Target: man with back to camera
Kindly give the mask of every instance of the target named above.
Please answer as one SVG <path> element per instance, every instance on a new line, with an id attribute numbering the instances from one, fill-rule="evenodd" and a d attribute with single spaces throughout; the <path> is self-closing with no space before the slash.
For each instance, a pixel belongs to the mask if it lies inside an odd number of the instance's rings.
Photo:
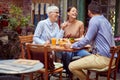
<path id="1" fill-rule="evenodd" d="M 109 52 L 110 51 L 110 47 L 115 46 L 114 38 L 111 24 L 109 22 L 101 13 L 100 11 L 101 11 L 99 3 L 98 3 L 94 1 L 93 1 L 89 4 L 88 9 L 88 13 L 89 17 L 91 17 L 90 21 L 89 22 L 88 30 L 85 36 L 82 40 L 79 41 L 74 43 L 75 44 L 66 44 L 65 47 L 68 48 L 82 48 L 86 45 L 91 43 L 92 44 L 91 46 L 93 47 L 92 54 L 91 54 L 80 59 L 74 61 L 69 64 L 69 70 L 81 80 L 86 80 L 86 75 L 84 71 L 82 70 L 86 69 L 95 68 L 99 69 L 104 68 L 107 66 L 108 66 L 110 60 L 110 56 L 111 56 Z"/>

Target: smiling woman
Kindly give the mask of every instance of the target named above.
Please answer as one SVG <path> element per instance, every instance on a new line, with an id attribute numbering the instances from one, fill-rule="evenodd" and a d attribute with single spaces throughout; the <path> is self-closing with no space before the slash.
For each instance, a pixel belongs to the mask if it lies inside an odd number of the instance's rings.
<path id="1" fill-rule="evenodd" d="M 74 39 L 83 37 L 84 35 L 84 25 L 82 21 L 77 20 L 78 12 L 77 8 L 73 6 L 71 7 L 69 7 L 67 11 L 67 16 L 68 14 L 67 19 L 64 23 L 62 23 L 61 27 L 64 31 L 64 36 L 62 37 L 66 38 L 69 38 L 70 42 L 73 43 L 76 41 Z M 73 56 L 78 55 L 79 57 L 79 54 L 78 53 L 72 54 L 70 53 L 72 52 L 61 52 L 63 53 L 58 53 L 56 54 L 57 58 L 57 59 L 61 59 L 63 61 L 64 67 L 69 75 L 69 72 L 70 74 L 68 67 L 68 65 L 71 60 Z M 67 45 L 66 48 L 68 47 Z"/>

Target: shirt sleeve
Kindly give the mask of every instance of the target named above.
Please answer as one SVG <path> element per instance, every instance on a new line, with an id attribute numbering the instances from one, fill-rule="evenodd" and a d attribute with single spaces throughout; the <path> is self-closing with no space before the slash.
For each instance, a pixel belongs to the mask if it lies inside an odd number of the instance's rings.
<path id="1" fill-rule="evenodd" d="M 56 38 L 63 38 L 64 34 L 64 30 L 60 29 L 57 23 L 56 35 Z"/>
<path id="2" fill-rule="evenodd" d="M 90 44 L 95 38 L 97 34 L 98 30 L 98 21 L 94 19 L 91 19 L 89 23 L 88 30 L 84 38 L 79 41 L 74 43 L 75 44 L 72 44 L 71 48 L 81 48 L 88 44 Z"/>
<path id="3" fill-rule="evenodd" d="M 61 30 L 59 30 L 59 32 L 57 36 L 57 38 L 63 38 L 64 34 L 64 32 L 61 28 Z"/>
<path id="4" fill-rule="evenodd" d="M 33 42 L 37 44 L 44 44 L 46 42 L 40 38 L 43 30 L 43 22 L 39 22 L 37 25 L 37 27 L 36 27 L 33 39 Z"/>

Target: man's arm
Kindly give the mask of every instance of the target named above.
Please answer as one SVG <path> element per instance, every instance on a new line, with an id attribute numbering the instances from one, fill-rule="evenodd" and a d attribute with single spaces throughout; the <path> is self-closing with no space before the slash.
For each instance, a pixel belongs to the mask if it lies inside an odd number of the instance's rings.
<path id="1" fill-rule="evenodd" d="M 44 23 L 40 22 L 36 25 L 38 26 L 36 27 L 33 39 L 33 43 L 34 42 L 37 44 L 44 44 L 46 42 L 44 41 L 40 38 L 42 34 L 43 28 L 43 24 Z"/>
<path id="2" fill-rule="evenodd" d="M 56 32 L 56 38 L 63 38 L 64 34 L 64 30 L 59 28 L 60 27 L 56 24 L 57 25 Z"/>
<path id="3" fill-rule="evenodd" d="M 74 43 L 71 47 L 74 48 L 81 48 L 88 44 L 90 44 L 90 42 L 94 40 L 98 32 L 98 21 L 94 19 L 92 19 L 91 21 L 90 19 L 88 30 L 84 38 L 79 41 Z"/>

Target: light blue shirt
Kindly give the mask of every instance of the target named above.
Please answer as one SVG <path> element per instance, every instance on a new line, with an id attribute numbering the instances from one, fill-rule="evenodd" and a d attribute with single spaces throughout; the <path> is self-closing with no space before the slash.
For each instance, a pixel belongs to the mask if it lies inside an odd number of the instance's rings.
<path id="1" fill-rule="evenodd" d="M 95 16 L 91 18 L 89 23 L 88 30 L 84 38 L 81 40 L 75 43 L 70 47 L 75 48 L 81 48 L 88 44 L 90 44 L 92 41 L 93 45 L 92 46 L 96 49 L 96 53 L 97 53 L 103 56 L 110 57 L 110 52 L 109 54 L 110 48 L 110 47 L 115 46 L 114 38 L 111 24 L 109 22 L 103 15 L 97 15 L 99 16 Z"/>
<path id="2" fill-rule="evenodd" d="M 49 19 L 50 18 L 43 20 L 38 23 L 34 34 L 33 41 L 34 44 L 43 44 L 47 41 L 49 40 L 50 42 L 51 38 L 62 38 L 64 34 L 64 31 L 61 29 L 60 31 L 58 24 L 56 22 L 52 23 Z"/>

